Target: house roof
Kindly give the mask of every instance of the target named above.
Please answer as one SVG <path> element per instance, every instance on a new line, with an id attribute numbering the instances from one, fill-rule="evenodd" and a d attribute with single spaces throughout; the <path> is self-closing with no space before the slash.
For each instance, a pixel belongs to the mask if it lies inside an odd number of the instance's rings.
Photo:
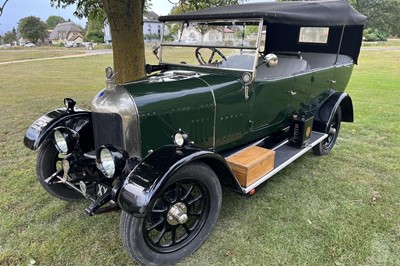
<path id="1" fill-rule="evenodd" d="M 75 23 L 71 22 L 63 22 L 65 23 L 61 23 L 57 24 L 57 25 L 52 32 L 49 37 L 50 40 L 56 40 L 60 39 L 60 34 L 61 32 L 65 39 L 66 38 L 70 32 L 78 33 L 82 33 L 82 31 Z"/>
<path id="2" fill-rule="evenodd" d="M 144 22 L 160 22 L 158 21 L 159 15 L 157 14 L 153 11 L 146 11 L 148 12 L 144 14 L 143 19 Z"/>
<path id="3" fill-rule="evenodd" d="M 176 21 L 199 20 L 221 19 L 260 18 L 267 22 L 271 23 L 295 25 L 314 26 L 332 26 L 355 25 L 364 25 L 366 20 L 365 16 L 359 13 L 351 7 L 347 1 L 343 0 L 321 0 L 319 1 L 266 2 L 264 3 L 252 3 L 240 5 L 228 6 L 222 6 L 186 13 L 159 17 L 159 21 Z"/>

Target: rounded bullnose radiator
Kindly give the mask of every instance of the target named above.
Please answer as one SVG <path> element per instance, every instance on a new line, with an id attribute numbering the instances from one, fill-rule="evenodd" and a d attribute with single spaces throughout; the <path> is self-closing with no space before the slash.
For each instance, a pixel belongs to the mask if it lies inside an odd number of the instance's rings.
<path id="1" fill-rule="evenodd" d="M 123 124 L 121 116 L 115 113 L 102 113 L 92 112 L 92 116 L 94 139 L 95 147 L 96 151 L 101 145 L 108 144 L 112 144 L 120 148 L 125 149 L 125 146 L 123 134 Z"/>
<path id="2" fill-rule="evenodd" d="M 102 145 L 107 144 L 112 144 L 127 151 L 130 157 L 135 156 L 141 158 L 140 135 L 140 127 L 137 107 L 132 96 L 121 86 L 117 86 L 112 88 L 103 90 L 96 95 L 92 102 L 92 119 L 93 123 L 94 139 L 96 150 Z"/>

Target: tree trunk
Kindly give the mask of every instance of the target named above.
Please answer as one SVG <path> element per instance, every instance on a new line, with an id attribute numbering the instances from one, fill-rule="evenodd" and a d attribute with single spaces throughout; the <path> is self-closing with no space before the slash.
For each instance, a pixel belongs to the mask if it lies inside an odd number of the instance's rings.
<path id="1" fill-rule="evenodd" d="M 144 68 L 145 64 L 145 54 L 143 36 L 143 10 L 144 0 L 101 0 L 104 6 L 105 11 L 107 15 L 110 26 L 112 39 L 113 51 L 114 72 L 116 73 L 115 82 L 119 84 L 138 79 L 146 76 Z"/>

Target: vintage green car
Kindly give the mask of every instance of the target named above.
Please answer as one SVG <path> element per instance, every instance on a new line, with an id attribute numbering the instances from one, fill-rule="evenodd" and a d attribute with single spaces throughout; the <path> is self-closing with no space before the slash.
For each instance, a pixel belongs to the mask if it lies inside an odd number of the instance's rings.
<path id="1" fill-rule="evenodd" d="M 65 107 L 54 110 L 42 116 L 27 130 L 24 142 L 27 147 L 33 150 L 40 148 L 37 158 L 37 178 L 47 192 L 62 200 L 88 199 L 93 202 L 85 210 L 91 215 L 122 209 L 120 227 L 122 243 L 130 256 L 140 263 L 147 265 L 162 265 L 175 263 L 194 252 L 205 240 L 216 223 L 221 205 L 221 185 L 243 195 L 253 195 L 257 187 L 302 155 L 312 149 L 316 155 L 327 155 L 335 144 L 342 122 L 353 122 L 352 100 L 344 91 L 359 55 L 365 17 L 350 7 L 347 1 L 309 1 L 297 2 L 262 3 L 220 7 L 189 13 L 159 17 L 164 26 L 161 44 L 154 51 L 159 60 L 159 65 L 146 65 L 147 78 L 123 84 L 114 85 L 112 69 L 107 68 L 107 87 L 95 96 L 90 110 L 75 108 L 75 101 L 69 98 L 64 100 Z"/>

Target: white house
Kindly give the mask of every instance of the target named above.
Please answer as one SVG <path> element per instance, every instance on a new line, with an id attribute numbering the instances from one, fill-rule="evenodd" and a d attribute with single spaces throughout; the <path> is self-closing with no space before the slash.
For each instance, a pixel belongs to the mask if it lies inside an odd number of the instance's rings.
<path id="1" fill-rule="evenodd" d="M 145 15 L 144 13 L 143 22 L 143 32 L 145 41 L 148 40 L 159 40 L 161 35 L 162 28 L 162 24 L 158 20 L 159 15 L 152 11 L 148 11 Z M 111 43 L 112 41 L 111 33 L 109 24 L 107 18 L 104 22 L 104 39 L 105 43 Z"/>

